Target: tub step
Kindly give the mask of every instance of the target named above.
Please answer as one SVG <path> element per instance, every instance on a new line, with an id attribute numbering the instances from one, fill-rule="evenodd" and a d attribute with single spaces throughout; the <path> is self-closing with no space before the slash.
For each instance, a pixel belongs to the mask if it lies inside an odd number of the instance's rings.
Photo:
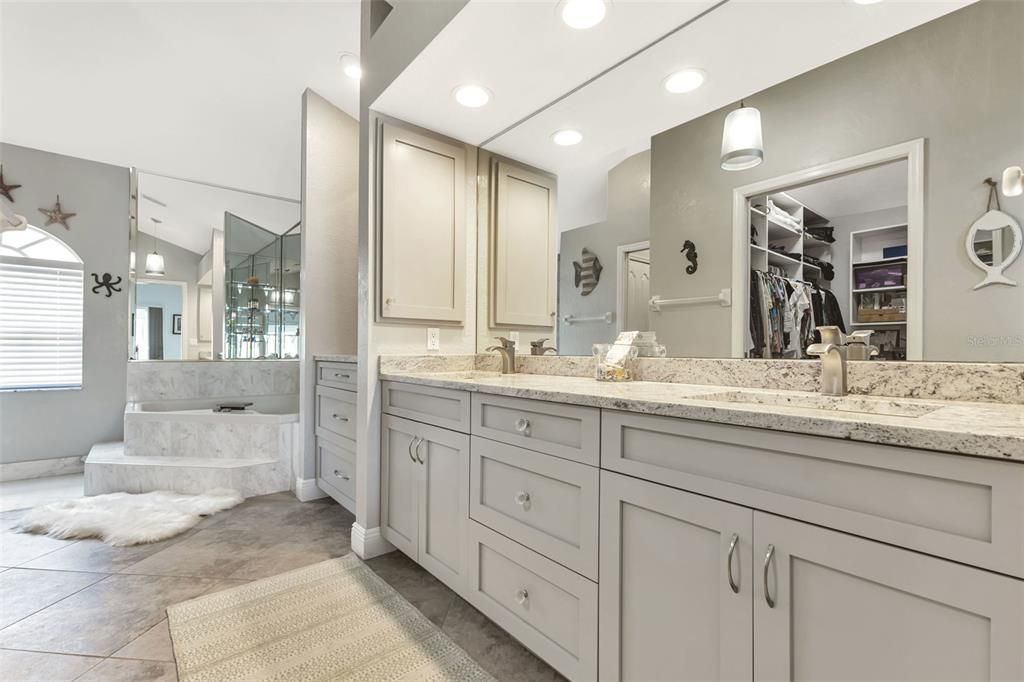
<path id="1" fill-rule="evenodd" d="M 85 495 L 94 495 L 115 492 L 150 492 L 156 490 L 170 490 L 176 492 L 196 494 L 215 488 L 227 488 L 239 491 L 245 497 L 249 497 L 291 490 L 290 466 L 276 459 L 243 459 L 155 456 L 126 456 L 123 442 L 96 444 L 91 450 L 85 462 Z"/>

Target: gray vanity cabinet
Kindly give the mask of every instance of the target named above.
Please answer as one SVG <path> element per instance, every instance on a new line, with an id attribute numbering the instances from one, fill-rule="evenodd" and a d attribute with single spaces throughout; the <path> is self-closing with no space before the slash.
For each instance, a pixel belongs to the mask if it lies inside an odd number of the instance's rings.
<path id="1" fill-rule="evenodd" d="M 466 526 L 469 515 L 469 436 L 448 430 L 385 414 L 382 418 L 382 535 L 390 542 L 459 594 L 464 590 L 467 563 Z"/>
<path id="2" fill-rule="evenodd" d="M 759 680 L 823 680 L 840 678 L 854 680 L 1024 680 L 1024 581 L 761 512 L 754 512 L 755 561 L 754 584 L 754 679 Z M 774 550 L 764 570 L 770 547 Z"/>
<path id="3" fill-rule="evenodd" d="M 752 564 L 753 513 L 751 509 L 602 470 L 599 605 L 599 674 L 601 680 L 751 680 L 753 665 L 752 600 L 754 572 Z"/>

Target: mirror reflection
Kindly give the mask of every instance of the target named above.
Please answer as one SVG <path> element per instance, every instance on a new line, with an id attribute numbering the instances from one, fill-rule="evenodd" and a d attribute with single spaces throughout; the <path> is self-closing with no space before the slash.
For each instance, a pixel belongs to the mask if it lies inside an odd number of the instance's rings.
<path id="1" fill-rule="evenodd" d="M 130 357 L 135 360 L 163 360 L 297 358 L 299 321 L 299 202 L 138 171 L 133 196 L 135 207 L 130 249 Z"/>

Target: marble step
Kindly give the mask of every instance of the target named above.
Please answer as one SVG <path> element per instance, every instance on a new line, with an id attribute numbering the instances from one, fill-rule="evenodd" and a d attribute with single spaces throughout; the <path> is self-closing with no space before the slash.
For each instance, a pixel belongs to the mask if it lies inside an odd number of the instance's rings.
<path id="1" fill-rule="evenodd" d="M 130 492 L 135 493 L 162 490 L 196 494 L 215 488 L 226 488 L 239 491 L 244 497 L 249 497 L 290 490 L 291 478 L 287 464 L 275 459 L 208 458 L 163 456 L 126 456 L 123 443 L 99 443 L 91 449 L 85 463 L 85 495 L 94 495 L 115 492 Z"/>

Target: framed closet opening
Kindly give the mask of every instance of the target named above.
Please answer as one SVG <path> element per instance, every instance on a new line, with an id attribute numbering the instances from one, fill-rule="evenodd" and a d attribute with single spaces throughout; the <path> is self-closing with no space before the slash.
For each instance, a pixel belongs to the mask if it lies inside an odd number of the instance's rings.
<path id="1" fill-rule="evenodd" d="M 736 188 L 733 194 L 733 303 L 731 333 L 731 357 L 777 359 L 807 359 L 806 347 L 816 340 L 815 327 L 826 325 L 839 326 L 847 335 L 856 334 L 878 349 L 876 360 L 918 360 L 922 358 L 923 187 L 924 143 L 923 138 Z"/>
<path id="2" fill-rule="evenodd" d="M 650 331 L 650 241 L 642 241 L 617 246 L 617 263 L 616 318 L 617 332 L 628 330 Z"/>

